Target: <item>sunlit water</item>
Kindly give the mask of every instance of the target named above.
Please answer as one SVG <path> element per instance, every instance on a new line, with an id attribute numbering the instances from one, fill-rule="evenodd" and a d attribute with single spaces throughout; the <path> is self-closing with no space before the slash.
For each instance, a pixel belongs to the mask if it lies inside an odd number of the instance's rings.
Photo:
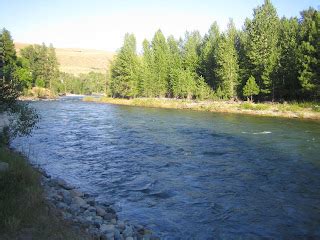
<path id="1" fill-rule="evenodd" d="M 108 202 L 113 204 L 121 219 L 145 225 L 155 231 L 163 239 L 275 239 L 320 238 L 320 124 L 315 122 L 284 119 L 160 109 L 143 108 L 81 102 L 78 98 L 64 98 L 58 101 L 32 103 L 42 117 L 40 122 L 32 137 L 16 139 L 13 145 L 27 154 L 33 162 L 39 163 L 43 167 L 54 177 L 61 177 L 85 191 L 94 194 L 100 202 Z"/>

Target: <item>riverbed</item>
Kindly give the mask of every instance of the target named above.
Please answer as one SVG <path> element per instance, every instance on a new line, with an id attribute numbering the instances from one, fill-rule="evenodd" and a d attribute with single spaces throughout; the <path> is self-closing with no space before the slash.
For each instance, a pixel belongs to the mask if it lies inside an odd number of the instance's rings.
<path id="1" fill-rule="evenodd" d="M 188 111 L 184 110 L 146 108 L 82 102 L 80 97 L 64 97 L 57 101 L 44 102 L 40 101 L 30 103 L 41 114 L 41 120 L 31 137 L 18 138 L 13 142 L 13 146 L 27 155 L 32 162 L 40 164 L 52 177 L 60 177 L 84 191 L 94 195 L 98 201 L 112 204 L 121 219 L 144 225 L 155 232 L 163 239 L 274 239 L 320 238 L 320 122 L 290 119 Z"/>

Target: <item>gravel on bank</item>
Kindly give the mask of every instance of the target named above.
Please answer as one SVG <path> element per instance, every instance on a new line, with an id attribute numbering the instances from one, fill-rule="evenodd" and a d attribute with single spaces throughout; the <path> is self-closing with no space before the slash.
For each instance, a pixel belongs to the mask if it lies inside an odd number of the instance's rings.
<path id="1" fill-rule="evenodd" d="M 119 220 L 116 211 L 108 204 L 97 202 L 94 197 L 89 194 L 83 192 L 68 183 L 62 179 L 54 179 L 41 168 L 36 168 L 42 175 L 41 185 L 42 183 L 45 193 L 45 197 L 50 207 L 59 209 L 61 211 L 63 219 L 70 222 L 76 226 L 84 227 L 89 234 L 93 236 L 94 239 L 107 240 L 155 240 L 160 239 L 153 232 L 140 225 L 135 225 L 128 222 Z"/>

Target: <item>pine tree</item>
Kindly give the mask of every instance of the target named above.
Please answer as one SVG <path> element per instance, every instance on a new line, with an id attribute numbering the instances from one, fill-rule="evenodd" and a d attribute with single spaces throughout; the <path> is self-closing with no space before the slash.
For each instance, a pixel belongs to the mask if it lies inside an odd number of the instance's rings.
<path id="1" fill-rule="evenodd" d="M 183 62 L 181 50 L 180 50 L 178 41 L 175 40 L 173 36 L 169 36 L 167 42 L 168 42 L 169 50 L 169 75 L 168 92 L 168 96 L 172 97 L 175 96 L 173 87 L 177 86 L 178 75 L 182 68 L 182 64 Z"/>
<path id="2" fill-rule="evenodd" d="M 252 76 L 251 75 L 243 89 L 243 95 L 247 97 L 250 97 L 251 103 L 253 99 L 253 95 L 258 95 L 260 91 L 260 90 L 256 82 L 255 83 L 255 78 Z"/>
<path id="3" fill-rule="evenodd" d="M 208 84 L 213 88 L 216 89 L 217 85 L 217 78 L 215 69 L 217 68 L 216 51 L 217 49 L 219 44 L 220 34 L 219 28 L 217 22 L 214 22 L 210 27 L 209 31 L 205 36 L 202 42 L 200 50 L 200 63 L 198 71 L 198 75 L 203 76 Z"/>
<path id="4" fill-rule="evenodd" d="M 302 90 L 306 97 L 315 99 L 320 97 L 320 33 L 320 12 L 311 8 L 301 13 L 302 17 L 300 28 L 300 35 L 299 58 L 299 80 L 302 87 Z"/>
<path id="5" fill-rule="evenodd" d="M 0 112 L 7 106 L 15 103 L 15 101 L 22 91 L 20 82 L 15 73 L 17 68 L 16 62 L 17 60 L 16 52 L 14 46 L 13 40 L 9 31 L 3 28 L 0 34 L 0 67 L 1 65 L 0 72 Z"/>
<path id="6" fill-rule="evenodd" d="M 228 99 L 233 98 L 237 98 L 237 88 L 239 77 L 239 72 L 238 57 L 237 52 L 235 47 L 236 39 L 236 29 L 232 20 L 231 19 L 228 25 L 228 29 L 226 33 L 222 34 L 221 39 L 219 42 L 219 45 L 217 49 L 217 64 L 216 73 L 219 80 L 218 86 L 220 86 L 223 93 L 224 97 Z"/>
<path id="7" fill-rule="evenodd" d="M 169 48 L 167 44 L 166 40 L 161 30 L 158 30 L 155 34 L 153 38 L 152 42 L 153 60 L 154 58 L 153 66 L 152 70 L 153 72 L 152 76 L 154 77 L 153 82 L 153 94 L 158 97 L 165 97 L 168 91 L 169 75 Z"/>
<path id="8" fill-rule="evenodd" d="M 285 19 L 287 18 L 282 18 L 280 23 L 279 44 L 280 55 L 279 58 L 279 65 L 277 71 L 277 81 L 275 85 L 275 94 L 278 99 L 296 99 L 299 93 L 300 85 L 298 79 L 298 32 L 299 24 L 297 18 Z"/>
<path id="9" fill-rule="evenodd" d="M 143 42 L 143 54 L 141 64 L 139 87 L 139 93 L 141 96 L 148 97 L 152 97 L 156 96 L 153 89 L 153 81 L 155 78 L 153 75 L 154 58 L 153 55 L 149 41 L 145 39 Z"/>
<path id="10" fill-rule="evenodd" d="M 265 0 L 263 5 L 258 7 L 259 8 L 254 9 L 254 16 L 252 21 L 246 23 L 248 38 L 249 38 L 247 50 L 247 55 L 249 59 L 252 66 L 251 73 L 256 79 L 261 90 L 261 93 L 265 96 L 271 96 L 274 84 L 272 76 L 278 63 L 278 58 L 279 54 L 278 47 L 279 21 L 276 10 L 269 0 Z"/>
<path id="11" fill-rule="evenodd" d="M 111 82 L 110 87 L 111 93 L 113 97 L 127 97 L 131 98 L 137 96 L 138 92 L 138 58 L 136 52 L 136 40 L 134 35 L 126 33 L 124 40 L 124 43 L 111 66 Z"/>

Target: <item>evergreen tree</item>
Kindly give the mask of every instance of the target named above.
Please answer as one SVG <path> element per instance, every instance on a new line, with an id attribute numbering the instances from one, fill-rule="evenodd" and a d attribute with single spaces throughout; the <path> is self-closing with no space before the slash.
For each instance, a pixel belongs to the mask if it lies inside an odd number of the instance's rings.
<path id="1" fill-rule="evenodd" d="M 169 36 L 168 40 L 167 40 L 169 48 L 169 75 L 168 92 L 168 96 L 173 97 L 174 95 L 174 87 L 177 86 L 178 75 L 182 68 L 182 64 L 183 62 L 181 50 L 180 50 L 178 41 L 175 40 L 173 36 Z"/>
<path id="2" fill-rule="evenodd" d="M 307 97 L 315 99 L 320 97 L 320 13 L 311 7 L 310 9 L 306 10 L 301 13 L 302 17 L 300 27 L 300 35 L 299 58 L 299 80 L 301 84 L 303 93 Z"/>
<path id="3" fill-rule="evenodd" d="M 260 91 L 260 90 L 256 82 L 255 83 L 255 78 L 252 76 L 251 75 L 243 89 L 243 95 L 247 97 L 250 97 L 251 103 L 253 99 L 253 95 L 258 95 Z"/>
<path id="4" fill-rule="evenodd" d="M 16 62 L 17 60 L 16 52 L 14 46 L 13 40 L 9 31 L 3 28 L 0 34 L 0 112 L 2 107 L 2 110 L 5 106 L 12 105 L 20 94 L 21 92 L 21 85 L 19 80 L 16 76 L 16 72 L 17 66 Z"/>
<path id="5" fill-rule="evenodd" d="M 153 74 L 154 59 L 152 50 L 151 49 L 150 43 L 145 39 L 143 42 L 143 54 L 142 58 L 140 71 L 139 92 L 141 96 L 148 97 L 152 97 L 156 96 L 156 94 L 153 88 L 153 79 L 154 81 L 155 77 Z"/>
<path id="6" fill-rule="evenodd" d="M 236 29 L 232 20 L 231 19 L 228 25 L 228 29 L 226 33 L 222 34 L 217 51 L 217 64 L 216 73 L 219 80 L 218 86 L 220 86 L 223 93 L 224 97 L 228 99 L 233 98 L 237 98 L 237 88 L 239 75 L 239 71 L 238 58 L 236 49 L 235 45 L 236 41 Z"/>
<path id="7" fill-rule="evenodd" d="M 200 62 L 198 72 L 199 75 L 204 77 L 206 81 L 212 88 L 216 89 L 217 85 L 216 67 L 217 67 L 216 55 L 216 51 L 218 47 L 220 37 L 220 33 L 219 28 L 217 22 L 214 22 L 210 27 L 209 31 L 205 36 L 202 42 L 200 50 Z"/>
<path id="8" fill-rule="evenodd" d="M 276 79 L 279 81 L 275 85 L 275 94 L 278 99 L 295 99 L 297 98 L 300 86 L 298 79 L 298 32 L 299 24 L 296 18 L 287 19 L 282 17 L 280 25 L 279 42 L 280 55 L 279 60 L 279 66 L 277 70 L 277 75 Z"/>
<path id="9" fill-rule="evenodd" d="M 265 0 L 263 5 L 258 7 L 259 8 L 254 9 L 254 15 L 253 20 L 247 23 L 247 28 L 246 30 L 249 38 L 247 50 L 247 55 L 250 61 L 252 68 L 251 73 L 257 81 L 260 88 L 261 93 L 270 97 L 274 86 L 272 76 L 278 63 L 278 58 L 279 54 L 278 47 L 279 21 L 276 10 L 269 0 Z"/>
<path id="10" fill-rule="evenodd" d="M 124 40 L 124 43 L 111 66 L 111 82 L 110 87 L 111 93 L 113 97 L 129 97 L 129 98 L 137 96 L 138 92 L 138 58 L 136 52 L 136 40 L 134 35 L 126 33 Z"/>
<path id="11" fill-rule="evenodd" d="M 168 91 L 169 73 L 169 48 L 165 38 L 161 30 L 158 30 L 155 34 L 153 39 L 152 42 L 153 60 L 154 60 L 152 69 L 153 73 L 152 76 L 154 77 L 153 82 L 153 94 L 158 97 L 165 97 Z"/>

